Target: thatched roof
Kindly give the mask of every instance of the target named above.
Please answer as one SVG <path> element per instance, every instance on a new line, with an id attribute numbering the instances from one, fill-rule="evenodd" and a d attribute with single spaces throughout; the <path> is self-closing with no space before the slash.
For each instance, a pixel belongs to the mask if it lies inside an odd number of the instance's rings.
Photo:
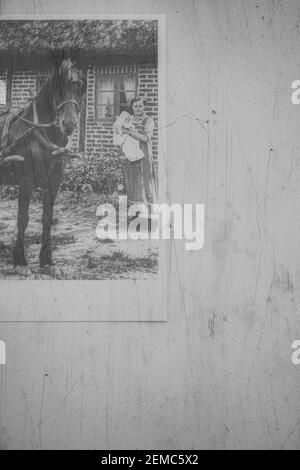
<path id="1" fill-rule="evenodd" d="M 0 65 L 2 69 L 9 63 L 27 68 L 38 62 L 41 67 L 41 62 L 49 63 L 61 58 L 70 57 L 81 62 L 91 63 L 106 59 L 113 63 L 147 59 L 155 63 L 157 59 L 157 21 L 141 20 L 58 20 L 40 21 L 34 20 L 28 21 L 14 20 L 0 21 Z"/>

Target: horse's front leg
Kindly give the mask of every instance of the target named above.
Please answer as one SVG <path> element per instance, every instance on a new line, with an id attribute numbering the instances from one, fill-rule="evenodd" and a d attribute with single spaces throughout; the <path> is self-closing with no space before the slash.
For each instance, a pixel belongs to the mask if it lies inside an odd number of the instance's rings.
<path id="1" fill-rule="evenodd" d="M 42 220 L 43 228 L 42 241 L 42 245 L 40 253 L 40 267 L 42 268 L 54 266 L 52 255 L 51 238 L 51 230 L 53 222 L 53 217 L 54 205 L 58 189 L 58 186 L 54 188 L 43 190 L 43 215 Z"/>
<path id="2" fill-rule="evenodd" d="M 29 274 L 29 270 L 24 269 L 27 265 L 24 248 L 24 242 L 25 232 L 28 225 L 29 219 L 29 207 L 33 189 L 31 184 L 28 182 L 24 182 L 19 185 L 18 208 L 18 220 L 17 218 L 18 235 L 16 243 L 13 252 L 13 263 L 16 268 L 20 271 L 20 274 Z"/>

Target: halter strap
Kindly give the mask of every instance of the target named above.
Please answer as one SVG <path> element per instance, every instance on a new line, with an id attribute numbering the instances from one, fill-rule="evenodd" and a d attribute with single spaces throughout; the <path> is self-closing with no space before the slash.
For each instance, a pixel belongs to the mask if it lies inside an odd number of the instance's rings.
<path id="1" fill-rule="evenodd" d="M 72 104 L 76 105 L 78 109 L 79 110 L 80 110 L 80 106 L 79 106 L 78 102 L 72 99 L 68 100 L 67 100 L 58 105 L 56 109 L 56 113 L 58 111 L 67 104 L 71 103 Z"/>
<path id="2" fill-rule="evenodd" d="M 33 121 L 29 120 L 20 115 L 23 110 L 16 112 L 9 113 L 9 114 L 5 122 L 1 140 L 0 141 L 0 156 L 9 152 L 13 149 L 16 143 L 29 134 L 33 131 L 36 137 L 40 144 L 54 155 L 62 154 L 66 154 L 72 158 L 79 156 L 74 154 L 67 148 L 60 147 L 50 141 L 47 137 L 42 135 L 39 129 L 43 129 L 52 127 L 57 125 L 57 121 L 45 124 L 39 124 L 38 119 L 38 115 L 36 103 L 36 97 L 32 97 L 33 113 Z M 13 145 L 7 146 L 8 134 L 11 123 L 16 119 L 19 119 L 31 126 L 30 128 L 15 139 L 15 143 Z M 74 100 L 66 100 L 59 105 L 56 109 L 56 115 L 59 110 L 64 106 L 69 103 L 71 103 L 77 106 L 78 110 L 80 110 L 79 104 Z"/>
<path id="3" fill-rule="evenodd" d="M 51 123 L 41 124 L 37 121 L 39 120 L 34 119 L 34 122 L 29 120 L 25 118 L 19 114 L 17 117 L 24 122 L 36 128 L 49 128 L 57 125 L 57 120 L 50 122 Z M 70 103 L 73 104 L 80 110 L 80 107 L 77 101 L 71 99 L 63 102 L 57 106 L 56 110 L 56 114 L 61 108 Z M 36 103 L 35 99 L 36 97 L 35 96 L 32 100 L 33 104 L 34 114 L 36 114 Z"/>

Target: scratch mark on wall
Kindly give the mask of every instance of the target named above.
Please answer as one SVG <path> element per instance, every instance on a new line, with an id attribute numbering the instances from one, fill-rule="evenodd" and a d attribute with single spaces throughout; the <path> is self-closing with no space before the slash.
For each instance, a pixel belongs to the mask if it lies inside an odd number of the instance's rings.
<path id="1" fill-rule="evenodd" d="M 209 337 L 212 339 L 214 339 L 215 335 L 215 323 L 216 315 L 214 311 L 212 311 L 211 314 L 212 315 L 211 318 L 210 317 L 208 321 Z"/>
<path id="2" fill-rule="evenodd" d="M 281 448 L 281 450 L 284 450 L 287 444 L 297 430 L 300 424 L 300 420 L 298 420 L 296 424 L 292 429 L 288 436 L 284 442 Z"/>

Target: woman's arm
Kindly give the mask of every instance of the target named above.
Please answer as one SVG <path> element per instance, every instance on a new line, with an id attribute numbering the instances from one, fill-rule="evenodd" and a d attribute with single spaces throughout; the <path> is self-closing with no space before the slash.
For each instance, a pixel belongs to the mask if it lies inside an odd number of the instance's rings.
<path id="1" fill-rule="evenodd" d="M 136 139 L 136 140 L 143 141 L 141 142 L 147 143 L 149 139 L 148 138 L 145 134 L 141 134 L 135 131 L 134 131 L 127 129 L 123 129 L 123 133 L 128 135 Z"/>

